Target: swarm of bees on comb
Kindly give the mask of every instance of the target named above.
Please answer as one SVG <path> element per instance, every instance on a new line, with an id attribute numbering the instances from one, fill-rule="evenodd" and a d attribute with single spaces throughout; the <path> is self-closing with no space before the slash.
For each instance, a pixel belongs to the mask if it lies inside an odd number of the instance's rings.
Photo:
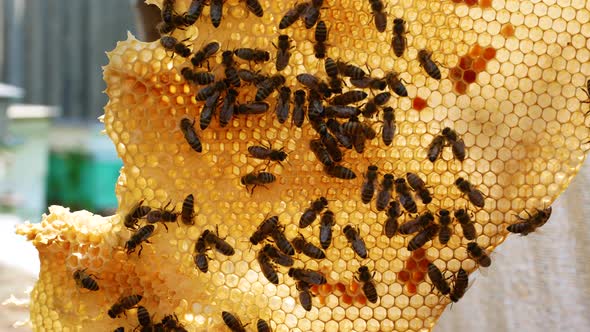
<path id="1" fill-rule="evenodd" d="M 579 61 L 587 56 L 584 32 L 567 14 L 589 5 L 575 0 L 558 15 L 544 16 L 535 27 L 520 22 L 513 37 L 500 35 L 500 27 L 541 5 L 522 0 L 517 7 L 486 1 L 486 7 L 443 1 L 362 1 L 150 0 L 162 9 L 161 40 L 149 44 L 130 36 L 111 52 L 104 73 L 109 99 L 102 121 L 124 164 L 116 189 L 120 205 L 116 216 L 102 217 L 53 206 L 40 224 L 28 224 L 18 228 L 40 250 L 41 270 L 39 281 L 32 293 L 31 320 L 37 330 L 172 331 L 430 331 L 447 304 L 460 301 L 468 289 L 471 275 L 479 268 L 493 267 L 493 250 L 510 232 L 528 236 L 550 219 L 552 202 L 567 186 L 584 161 L 588 133 L 583 106 L 587 98 L 577 87 L 584 87 L 590 69 Z M 461 75 L 449 79 L 449 68 L 484 46 L 488 62 L 468 76 L 469 89 L 458 93 L 454 87 Z M 545 64 L 568 62 L 558 70 Z M 416 109 L 418 98 L 426 103 Z"/>

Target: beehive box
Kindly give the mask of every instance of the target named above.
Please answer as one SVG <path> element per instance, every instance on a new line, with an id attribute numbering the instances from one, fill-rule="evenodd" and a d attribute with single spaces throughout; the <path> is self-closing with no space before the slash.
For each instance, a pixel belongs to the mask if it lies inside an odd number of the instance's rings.
<path id="1" fill-rule="evenodd" d="M 473 214 L 478 245 L 489 253 L 507 237 L 507 226 L 537 209 L 546 208 L 567 186 L 583 163 L 588 135 L 583 104 L 588 97 L 582 91 L 589 73 L 587 44 L 589 8 L 585 2 L 482 1 L 478 4 L 449 1 L 392 1 L 384 8 L 389 23 L 384 33 L 376 31 L 369 1 L 325 0 L 319 12 L 329 29 L 327 56 L 361 67 L 377 78 L 395 70 L 405 82 L 409 97 L 393 96 L 387 105 L 394 109 L 397 132 L 390 147 L 381 141 L 382 115 L 361 121 L 377 131 L 377 138 L 367 141 L 363 153 L 345 148 L 342 164 L 356 174 L 356 179 L 344 180 L 329 176 L 308 145 L 319 136 L 307 118 L 302 128 L 278 121 L 274 112 L 276 92 L 267 99 L 271 109 L 263 115 L 236 116 L 223 128 L 215 118 L 206 130 L 196 129 L 204 151 L 198 154 L 188 145 L 179 126 L 182 118 L 199 119 L 203 103 L 194 99 L 201 87 L 186 83 L 180 73 L 191 61 L 166 51 L 159 42 L 143 43 L 130 36 L 111 52 L 104 73 L 109 99 L 102 121 L 124 164 L 116 189 L 120 204 L 117 216 L 101 217 L 52 206 L 40 225 L 27 225 L 18 229 L 40 249 L 41 276 L 32 294 L 31 321 L 37 330 L 113 330 L 120 325 L 130 330 L 138 325 L 135 309 L 114 320 L 106 312 L 123 295 L 142 294 L 141 305 L 147 308 L 157 321 L 174 312 L 187 329 L 198 331 L 226 330 L 221 311 L 233 312 L 252 330 L 259 318 L 269 321 L 274 331 L 429 331 L 451 299 L 436 290 L 425 272 L 431 261 L 449 277 L 462 269 L 472 274 L 479 266 L 469 254 L 461 226 L 453 220 L 453 235 L 444 246 L 436 237 L 414 252 L 406 249 L 414 235 L 384 236 L 385 212 L 361 201 L 360 191 L 368 165 L 378 166 L 380 182 L 386 172 L 402 179 L 410 171 L 424 178 L 434 200 L 427 205 L 418 201 L 418 214 L 466 208 Z M 270 51 L 274 58 L 279 33 L 288 34 L 294 47 L 288 67 L 281 72 L 292 91 L 303 88 L 295 76 L 306 72 L 325 79 L 324 62 L 314 55 L 314 28 L 307 30 L 301 20 L 279 31 L 280 18 L 297 3 L 293 1 L 261 1 L 264 12 L 262 19 L 246 11 L 246 2 L 226 0 L 219 28 L 212 27 L 208 5 L 196 24 L 172 34 L 194 52 L 213 39 L 221 44 L 221 50 L 209 63 L 209 70 L 219 78 L 224 74 L 220 52 L 241 47 L 254 47 Z M 328 283 L 312 287 L 312 308 L 308 311 L 301 305 L 295 280 L 287 275 L 288 268 L 276 267 L 279 279 L 276 285 L 266 279 L 255 257 L 262 245 L 253 246 L 248 239 L 265 218 L 277 215 L 289 240 L 300 234 L 318 246 L 319 221 L 302 229 L 298 221 L 311 202 L 322 196 L 328 199 L 328 208 L 335 213 L 334 237 L 324 259 L 313 259 L 299 253 L 294 256 L 296 266 L 324 272 Z M 123 226 L 124 218 L 139 201 L 155 210 L 166 206 L 179 212 L 188 193 L 195 195 L 195 225 L 168 224 L 168 232 L 160 222 L 140 255 L 126 253 L 124 247 L 132 233 Z M 194 245 L 204 230 L 216 230 L 236 251 L 230 258 L 211 250 L 208 273 L 194 267 Z M 430 143 L 446 126 L 455 130 L 464 141 L 468 157 L 461 163 L 447 146 L 434 164 L 426 158 Z M 248 146 L 270 143 L 276 149 L 283 148 L 289 155 L 283 163 L 261 161 L 248 156 Z M 397 58 L 391 48 L 393 18 L 403 18 L 407 23 L 407 50 Z M 379 300 L 371 304 L 364 295 L 356 270 L 364 264 L 372 272 Z M 462 176 L 485 194 L 484 208 L 475 207 L 453 183 Z M 83 268 L 99 277 L 100 291 L 93 292 L 77 288 L 71 273 Z M 343 233 L 345 225 L 357 226 L 369 252 L 366 260 L 357 255 Z M 250 191 L 241 184 L 242 175 L 261 171 L 273 173 L 278 180 Z M 426 48 L 442 72 L 442 80 L 432 79 L 419 64 L 418 52 Z M 239 67 L 274 76 L 277 72 L 273 61 L 257 64 L 236 60 Z M 253 100 L 257 87 L 244 84 L 238 89 L 240 104 Z M 185 13 L 190 1 L 176 1 L 175 13 Z M 413 220 L 417 214 L 405 212 L 399 223 Z M 344 91 L 356 89 L 348 83 Z"/>

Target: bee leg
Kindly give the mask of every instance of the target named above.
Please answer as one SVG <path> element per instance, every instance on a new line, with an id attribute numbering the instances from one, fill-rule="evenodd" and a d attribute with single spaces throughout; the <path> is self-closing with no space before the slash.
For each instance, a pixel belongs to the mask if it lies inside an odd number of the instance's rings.
<path id="1" fill-rule="evenodd" d="M 140 249 L 138 253 L 138 257 L 142 256 L 141 255 L 141 253 L 143 249 L 143 245 L 140 245 Z"/>
<path id="2" fill-rule="evenodd" d="M 162 222 L 162 224 L 165 228 L 168 233 L 168 228 L 165 222 Z"/>

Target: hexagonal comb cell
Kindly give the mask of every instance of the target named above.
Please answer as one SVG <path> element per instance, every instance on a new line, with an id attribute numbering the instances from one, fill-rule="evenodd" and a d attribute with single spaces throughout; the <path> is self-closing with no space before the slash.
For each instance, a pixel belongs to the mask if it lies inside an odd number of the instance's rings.
<path id="1" fill-rule="evenodd" d="M 260 1 L 262 17 L 255 1 L 153 1 L 168 10 L 169 24 L 193 22 L 165 33 L 163 40 L 146 44 L 130 36 L 111 52 L 104 73 L 109 99 L 102 121 L 124 164 L 116 189 L 120 205 L 116 216 L 102 217 L 52 206 L 41 224 L 23 226 L 18 230 L 38 247 L 42 266 L 39 281 L 31 295 L 31 321 L 38 330 L 132 330 L 142 324 L 181 325 L 192 331 L 251 328 L 262 318 L 276 331 L 422 331 L 431 329 L 447 304 L 460 297 L 472 271 L 490 264 L 491 254 L 511 230 L 527 233 L 547 222 L 541 213 L 567 186 L 585 159 L 583 144 L 589 138 L 581 103 L 588 97 L 567 92 L 586 85 L 587 30 L 573 17 L 566 29 L 562 17 L 547 14 L 546 4 L 519 0 L 518 5 L 472 0 L 469 5 L 440 1 L 393 2 L 381 7 L 380 1 Z M 432 261 L 451 282 L 449 296 L 438 291 L 427 272 Z M 585 3 L 574 1 L 560 12 L 565 16 L 583 8 Z M 515 33 L 507 37 L 500 28 L 510 21 Z M 206 5 L 197 19 L 199 4 Z M 521 8 L 529 13 L 523 21 Z"/>

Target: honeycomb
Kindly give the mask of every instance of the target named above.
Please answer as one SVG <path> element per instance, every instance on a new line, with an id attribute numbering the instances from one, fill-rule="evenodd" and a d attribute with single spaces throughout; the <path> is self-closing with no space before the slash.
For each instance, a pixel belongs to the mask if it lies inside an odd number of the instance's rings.
<path id="1" fill-rule="evenodd" d="M 36 331 L 56 331 L 133 329 L 139 325 L 135 307 L 113 320 L 106 313 L 120 297 L 141 294 L 141 305 L 150 311 L 154 323 L 173 313 L 189 331 L 227 331 L 221 312 L 233 313 L 251 331 L 259 318 L 269 322 L 273 331 L 430 331 L 450 300 L 435 289 L 426 272 L 432 261 L 454 285 L 460 268 L 472 274 L 479 266 L 468 253 L 461 225 L 453 220 L 451 238 L 444 246 L 436 237 L 417 250 L 406 249 L 414 235 L 384 236 L 386 213 L 360 201 L 360 192 L 368 165 L 378 165 L 379 183 L 386 172 L 402 179 L 408 171 L 420 175 L 433 197 L 427 206 L 418 201 L 418 214 L 468 208 L 475 223 L 476 243 L 489 254 L 507 238 L 507 226 L 535 211 L 549 206 L 566 188 L 583 163 L 589 133 L 585 121 L 584 88 L 589 72 L 590 5 L 583 0 L 561 1 L 388 1 L 384 10 L 389 22 L 384 33 L 376 31 L 369 1 L 325 0 L 319 10 L 328 27 L 327 56 L 366 69 L 372 77 L 382 77 L 390 71 L 398 72 L 408 91 L 408 97 L 393 96 L 386 105 L 393 108 L 397 130 L 391 146 L 384 145 L 380 137 L 383 123 L 379 118 L 362 120 L 377 131 L 377 138 L 367 141 L 363 154 L 346 148 L 340 164 L 357 174 L 355 179 L 340 179 L 328 175 L 308 144 L 318 136 L 307 119 L 300 129 L 289 121 L 281 124 L 274 114 L 277 92 L 268 97 L 269 111 L 261 115 L 235 115 L 224 128 L 214 119 L 207 130 L 195 129 L 203 145 L 199 154 L 188 145 L 178 123 L 184 118 L 198 119 L 203 103 L 194 99 L 201 87 L 186 82 L 179 72 L 190 64 L 189 60 L 164 49 L 159 42 L 145 43 L 130 36 L 109 53 L 104 73 L 109 99 L 102 121 L 124 164 L 117 185 L 118 213 L 108 218 L 53 206 L 40 224 L 26 224 L 17 229 L 39 249 L 41 265 L 39 280 L 31 295 L 31 321 Z M 291 38 L 292 56 L 283 74 L 291 90 L 302 89 L 295 76 L 310 73 L 326 79 L 323 61 L 315 58 L 314 31 L 298 21 L 286 29 L 278 30 L 279 21 L 297 2 L 260 0 L 265 15 L 258 17 L 245 8 L 250 1 L 225 0 L 220 27 L 211 25 L 209 5 L 195 24 L 172 33 L 194 52 L 213 39 L 221 44 L 221 51 L 209 60 L 209 69 L 218 77 L 223 77 L 220 52 L 246 46 L 270 51 L 274 61 L 278 34 L 285 33 Z M 300 289 L 285 267 L 276 266 L 277 285 L 266 279 L 256 258 L 262 245 L 252 245 L 248 239 L 264 219 L 277 215 L 288 240 L 301 235 L 319 247 L 319 221 L 300 229 L 298 220 L 313 200 L 326 196 L 329 210 L 334 212 L 333 239 L 322 260 L 295 253 L 293 266 L 322 272 L 327 283 L 311 286 L 311 310 L 306 310 L 300 301 Z M 181 211 L 184 198 L 191 193 L 195 200 L 194 224 L 158 223 L 141 253 L 126 254 L 125 246 L 133 232 L 124 227 L 125 216 L 140 202 L 152 208 Z M 460 163 L 446 146 L 434 164 L 427 159 L 428 146 L 447 127 L 454 129 L 466 144 L 467 157 Z M 230 257 L 214 250 L 208 253 L 208 272 L 195 268 L 194 247 L 204 230 L 209 230 L 236 250 Z M 407 21 L 407 48 L 401 57 L 394 56 L 391 47 L 393 17 Z M 248 146 L 271 145 L 289 154 L 281 164 L 249 157 Z M 461 176 L 485 196 L 485 207 L 477 209 L 453 183 Z M 357 272 L 362 265 L 370 268 L 378 297 L 376 304 L 368 301 Z M 241 183 L 242 176 L 252 172 L 271 172 L 277 180 L 248 190 Z M 364 260 L 355 251 L 342 231 L 348 224 L 357 229 L 369 252 Z M 78 288 L 72 274 L 81 268 L 94 275 L 101 289 L 94 291 Z M 425 48 L 443 74 L 440 81 L 428 76 L 416 57 Z M 236 60 L 238 67 L 272 75 L 277 73 L 274 62 L 254 63 Z M 256 88 L 243 84 L 236 99 L 242 103 L 254 100 Z M 190 1 L 177 0 L 173 12 L 181 14 L 187 10 Z M 417 216 L 407 212 L 398 218 L 403 225 Z"/>

